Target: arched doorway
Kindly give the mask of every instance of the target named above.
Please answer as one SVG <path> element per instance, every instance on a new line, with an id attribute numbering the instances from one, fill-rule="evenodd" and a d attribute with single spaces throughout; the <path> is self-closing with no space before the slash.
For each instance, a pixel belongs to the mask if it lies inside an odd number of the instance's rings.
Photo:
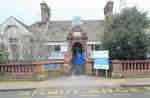
<path id="1" fill-rule="evenodd" d="M 81 43 L 77 42 L 78 43 L 73 44 L 72 49 L 72 66 L 73 64 L 72 68 L 73 70 L 72 69 L 73 73 L 74 74 L 79 75 L 83 73 L 84 71 L 84 49 Z"/>

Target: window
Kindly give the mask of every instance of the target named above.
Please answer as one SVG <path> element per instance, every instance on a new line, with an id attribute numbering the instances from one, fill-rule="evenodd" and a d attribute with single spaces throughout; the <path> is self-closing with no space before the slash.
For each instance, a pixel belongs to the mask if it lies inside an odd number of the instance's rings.
<path id="1" fill-rule="evenodd" d="M 14 60 L 18 60 L 19 56 L 19 46 L 15 44 L 13 44 L 12 46 L 11 44 L 11 48 L 13 59 Z"/>
<path id="2" fill-rule="evenodd" d="M 75 37 L 80 37 L 81 36 L 81 32 L 74 32 L 73 35 Z"/>
<path id="3" fill-rule="evenodd" d="M 57 44 L 54 48 L 55 53 L 56 52 L 59 52 L 60 50 L 60 46 L 58 45 Z"/>
<path id="4" fill-rule="evenodd" d="M 14 38 L 10 38 L 9 41 L 9 43 L 17 43 L 18 41 L 18 39 Z"/>
<path id="5" fill-rule="evenodd" d="M 7 35 L 7 37 L 11 38 L 15 38 L 18 37 L 17 31 L 18 33 L 19 29 L 16 25 L 8 25 L 5 29 L 5 31 Z"/>
<path id="6" fill-rule="evenodd" d="M 101 50 L 101 45 L 100 44 L 96 44 L 95 47 L 96 52 L 97 51 Z"/>
<path id="7" fill-rule="evenodd" d="M 89 48 L 93 51 L 97 51 L 101 50 L 101 45 L 99 44 L 92 44 L 88 46 L 90 47 Z"/>
<path id="8" fill-rule="evenodd" d="M 94 45 L 91 45 L 91 48 L 94 52 L 95 48 Z"/>

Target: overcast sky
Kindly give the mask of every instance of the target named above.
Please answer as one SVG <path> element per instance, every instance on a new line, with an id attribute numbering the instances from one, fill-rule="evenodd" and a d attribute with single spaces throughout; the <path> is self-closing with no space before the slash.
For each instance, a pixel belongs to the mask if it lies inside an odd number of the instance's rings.
<path id="1" fill-rule="evenodd" d="M 103 9 L 106 3 L 106 0 L 0 0 L 0 24 L 5 21 L 8 17 L 13 16 L 20 20 L 26 24 L 31 24 L 35 22 L 40 20 L 40 2 L 44 1 L 48 4 L 52 11 L 51 20 L 72 20 L 74 16 L 80 16 L 82 20 L 83 19 L 103 19 L 104 17 L 103 13 Z M 125 0 L 127 5 L 128 6 L 132 6 L 136 5 L 140 10 L 150 12 L 150 6 L 148 2 L 150 0 Z M 121 0 L 113 0 L 114 2 L 114 13 L 118 12 L 119 10 L 119 1 Z"/>

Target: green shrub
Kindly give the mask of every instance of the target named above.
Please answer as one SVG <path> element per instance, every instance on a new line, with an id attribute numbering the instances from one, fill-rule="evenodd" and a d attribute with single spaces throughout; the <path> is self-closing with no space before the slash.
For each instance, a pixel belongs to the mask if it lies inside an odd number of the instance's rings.
<path id="1" fill-rule="evenodd" d="M 8 53 L 1 50 L 0 51 L 0 64 L 8 62 Z"/>

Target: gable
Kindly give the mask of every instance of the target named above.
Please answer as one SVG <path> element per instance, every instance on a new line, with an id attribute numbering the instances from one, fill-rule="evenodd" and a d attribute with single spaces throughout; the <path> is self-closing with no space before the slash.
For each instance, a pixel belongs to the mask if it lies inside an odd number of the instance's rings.
<path id="1" fill-rule="evenodd" d="M 31 35 L 32 34 L 30 30 L 29 30 L 27 26 L 15 18 L 13 17 L 8 18 L 2 25 L 1 23 L 0 30 L 1 34 L 5 34 L 7 31 L 7 33 L 10 32 L 10 34 L 12 30 L 13 33 L 9 35 L 11 35 L 14 36 L 12 35 L 16 35 L 16 36 L 21 34 L 22 35 Z"/>

